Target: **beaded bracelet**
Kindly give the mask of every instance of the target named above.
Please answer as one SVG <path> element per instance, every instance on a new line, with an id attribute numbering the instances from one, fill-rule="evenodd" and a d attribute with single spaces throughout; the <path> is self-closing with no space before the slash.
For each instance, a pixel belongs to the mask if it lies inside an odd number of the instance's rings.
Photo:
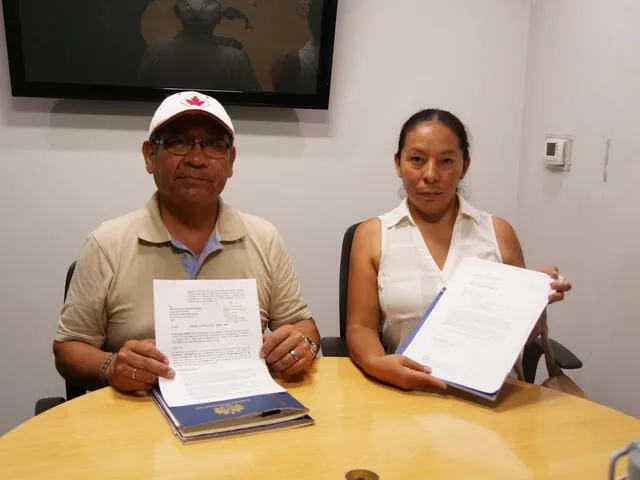
<path id="1" fill-rule="evenodd" d="M 106 385 L 107 383 L 105 376 L 106 370 L 108 366 L 111 362 L 116 356 L 116 353 L 111 353 L 105 360 L 102 366 L 100 371 L 99 378 L 101 384 Z"/>

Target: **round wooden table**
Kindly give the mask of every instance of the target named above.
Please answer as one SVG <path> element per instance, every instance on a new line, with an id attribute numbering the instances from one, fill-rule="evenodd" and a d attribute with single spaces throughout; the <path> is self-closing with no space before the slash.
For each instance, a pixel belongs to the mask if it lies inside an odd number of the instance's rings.
<path id="1" fill-rule="evenodd" d="M 635 438 L 640 438 L 640 420 L 586 400 L 525 383 L 509 381 L 499 406 L 488 407 L 451 395 L 437 393 L 405 392 L 376 383 L 366 378 L 347 358 L 319 358 L 310 375 L 297 383 L 282 383 L 290 392 L 310 409 L 317 425 L 297 429 L 236 438 L 210 440 L 185 446 L 174 436 L 164 418 L 149 398 L 123 395 L 108 387 L 75 399 L 29 420 L 0 438 L 0 479 L 56 479 L 344 479 L 347 470 L 366 469 L 375 472 L 381 479 L 472 478 L 605 479 L 609 455 Z"/>

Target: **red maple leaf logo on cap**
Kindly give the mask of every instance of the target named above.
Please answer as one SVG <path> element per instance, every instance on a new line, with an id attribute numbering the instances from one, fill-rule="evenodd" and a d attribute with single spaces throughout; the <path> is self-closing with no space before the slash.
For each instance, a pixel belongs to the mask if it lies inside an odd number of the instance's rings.
<path id="1" fill-rule="evenodd" d="M 192 106 L 195 106 L 200 107 L 204 105 L 206 103 L 200 99 L 196 96 L 194 95 L 192 98 L 186 99 L 186 103 Z"/>

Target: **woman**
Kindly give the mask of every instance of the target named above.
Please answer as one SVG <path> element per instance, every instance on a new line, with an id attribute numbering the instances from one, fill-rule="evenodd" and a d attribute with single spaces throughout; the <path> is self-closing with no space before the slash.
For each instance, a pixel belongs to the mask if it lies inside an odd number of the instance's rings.
<path id="1" fill-rule="evenodd" d="M 364 371 L 383 382 L 407 389 L 429 384 L 445 389 L 447 384 L 430 375 L 430 368 L 401 355 L 391 354 L 412 331 L 428 306 L 464 257 L 476 257 L 525 268 L 522 250 L 515 232 L 506 220 L 475 209 L 457 193 L 460 181 L 465 177 L 471 162 L 467 132 L 461 121 L 452 113 L 437 109 L 419 111 L 408 119 L 401 129 L 395 161 L 396 173 L 403 183 L 407 197 L 397 208 L 386 214 L 363 222 L 355 232 L 350 261 L 347 322 L 347 343 L 352 358 Z M 559 277 L 557 267 L 540 269 L 555 279 L 550 285 L 556 292 L 549 296 L 549 303 L 561 300 L 572 285 Z M 546 317 L 544 312 L 529 339 L 536 338 Z"/>

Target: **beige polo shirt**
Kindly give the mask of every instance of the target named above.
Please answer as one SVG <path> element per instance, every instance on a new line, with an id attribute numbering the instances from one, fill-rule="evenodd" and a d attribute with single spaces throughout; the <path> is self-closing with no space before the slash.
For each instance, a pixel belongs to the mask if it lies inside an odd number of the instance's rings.
<path id="1" fill-rule="evenodd" d="M 79 340 L 108 351 L 117 351 L 129 339 L 154 338 L 153 295 L 153 279 L 189 279 L 182 264 L 169 241 L 169 234 L 161 218 L 157 198 L 155 194 L 145 208 L 104 223 L 88 237 L 81 251 L 60 318 L 55 341 Z M 196 274 L 195 279 L 234 279 L 255 278 L 257 282 L 262 329 L 269 326 L 272 330 L 289 323 L 311 318 L 311 312 L 302 298 L 300 285 L 279 233 L 273 225 L 260 218 L 238 212 L 221 202 L 215 231 L 223 247 L 209 254 Z"/>

